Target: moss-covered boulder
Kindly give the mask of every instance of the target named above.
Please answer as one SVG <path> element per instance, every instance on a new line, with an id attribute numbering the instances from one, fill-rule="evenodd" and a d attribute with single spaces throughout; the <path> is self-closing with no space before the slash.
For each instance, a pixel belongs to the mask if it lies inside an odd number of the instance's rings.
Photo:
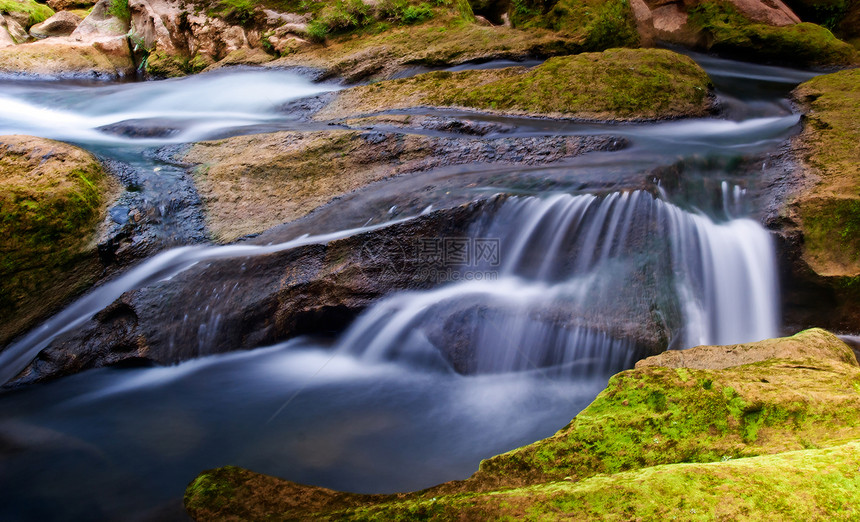
<path id="1" fill-rule="evenodd" d="M 360 519 L 415 517 L 438 519 L 595 517 L 711 519 L 717 517 L 809 516 L 850 518 L 843 507 L 860 499 L 860 486 L 856 472 L 860 451 L 860 368 L 850 348 L 828 332 L 811 329 L 789 338 L 729 347 L 701 347 L 684 354 L 684 366 L 709 367 L 717 360 L 719 369 L 698 369 L 680 366 L 677 353 L 664 354 L 644 361 L 635 369 L 615 375 L 594 402 L 554 436 L 482 462 L 478 472 L 465 481 L 447 483 L 421 492 L 393 495 L 351 495 L 295 484 L 232 467 L 203 473 L 186 491 L 185 504 L 191 516 L 199 520 L 239 518 Z"/>
<path id="2" fill-rule="evenodd" d="M 55 14 L 54 10 L 48 6 L 37 2 L 34 0 L 0 0 L 0 14 L 6 14 L 11 15 L 27 29 L 34 25 L 42 22 Z"/>
<path id="3" fill-rule="evenodd" d="M 792 180 L 800 186 L 787 196 L 771 226 L 779 230 L 786 245 L 785 265 L 788 269 L 784 286 L 792 309 L 801 323 L 816 322 L 838 330 L 855 332 L 860 321 L 860 70 L 854 69 L 817 77 L 799 86 L 792 95 L 804 112 L 802 133 L 791 142 L 794 162 Z"/>
<path id="4" fill-rule="evenodd" d="M 295 220 L 332 199 L 376 181 L 395 175 L 443 166 L 481 161 L 531 164 L 547 163 L 593 150 L 608 148 L 614 139 L 610 137 L 566 137 L 481 139 L 476 137 L 444 138 L 403 133 L 340 130 L 312 132 L 286 132 L 246 136 L 194 144 L 180 159 L 185 162 L 195 164 L 194 179 L 205 205 L 208 227 L 219 241 L 228 242 L 247 234 L 257 233 L 279 224 Z M 518 160 L 501 160 L 516 153 Z"/>
<path id="5" fill-rule="evenodd" d="M 103 222 L 107 202 L 111 199 L 114 186 L 100 165 L 89 153 L 72 146 L 44 139 L 20 136 L 1 136 L 0 141 L 0 346 L 90 284 L 101 271 L 94 243 L 98 223 Z"/>
<path id="6" fill-rule="evenodd" d="M 588 50 L 601 50 L 618 44 L 613 42 L 601 48 L 585 47 L 579 37 L 565 35 L 544 26 L 522 29 L 503 26 L 485 26 L 461 17 L 455 12 L 443 13 L 419 24 L 388 27 L 382 26 L 384 30 L 329 36 L 323 44 L 295 46 L 270 65 L 277 66 L 304 66 L 323 70 L 326 77 L 341 77 L 350 82 L 391 78 L 398 73 L 417 67 L 435 67 L 498 59 L 523 60 L 528 58 L 572 54 Z"/>
<path id="7" fill-rule="evenodd" d="M 667 50 L 647 49 L 612 49 L 604 52 L 553 58 L 532 70 L 519 67 L 491 70 L 428 73 L 405 79 L 382 82 L 341 91 L 336 99 L 315 115 L 316 119 L 330 119 L 400 108 L 419 106 L 458 107 L 494 112 L 600 120 L 634 120 L 706 115 L 710 105 L 709 91 L 710 81 L 706 73 L 688 57 Z"/>
<path id="8" fill-rule="evenodd" d="M 744 16 L 728 2 L 717 0 L 698 3 L 689 10 L 689 23 L 704 35 L 704 49 L 724 55 L 749 60 L 786 64 L 796 66 L 845 66 L 857 62 L 856 50 L 850 45 L 838 39 L 826 28 L 810 23 L 806 23 L 777 27 L 755 22 Z"/>

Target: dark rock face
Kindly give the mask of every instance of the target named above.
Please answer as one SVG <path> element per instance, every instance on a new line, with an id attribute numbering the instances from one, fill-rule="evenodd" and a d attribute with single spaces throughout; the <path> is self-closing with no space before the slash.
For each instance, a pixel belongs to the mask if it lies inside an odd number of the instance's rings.
<path id="1" fill-rule="evenodd" d="M 495 203 L 491 201 L 474 203 L 436 212 L 373 232 L 360 234 L 323 245 L 311 245 L 268 255 L 218 261 L 194 267 L 168 281 L 127 293 L 76 331 L 55 340 L 12 385 L 36 382 L 129 360 L 145 359 L 161 364 L 169 364 L 200 356 L 267 345 L 303 334 L 333 334 L 340 331 L 363 309 L 376 299 L 398 290 L 427 288 L 433 284 L 426 276 L 426 261 L 412 256 L 413 237 L 462 237 L 479 211 Z M 404 246 L 390 249 L 391 244 Z"/>

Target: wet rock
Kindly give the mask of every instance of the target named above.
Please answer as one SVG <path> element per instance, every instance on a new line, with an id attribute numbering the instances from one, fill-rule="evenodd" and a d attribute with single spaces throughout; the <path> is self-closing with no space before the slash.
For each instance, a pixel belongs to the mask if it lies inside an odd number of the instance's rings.
<path id="1" fill-rule="evenodd" d="M 62 11 L 41 23 L 35 25 L 30 29 L 30 33 L 34 38 L 41 39 L 52 37 L 67 36 L 71 35 L 82 21 L 80 17 L 67 11 Z"/>
<path id="2" fill-rule="evenodd" d="M 297 335 L 335 333 L 341 330 L 364 308 L 380 297 L 398 290 L 427 288 L 435 283 L 426 277 L 426 260 L 416 258 L 411 248 L 392 250 L 392 256 L 368 256 L 365 252 L 376 251 L 393 242 L 410 246 L 414 237 L 463 237 L 475 216 L 489 203 L 478 202 L 450 209 L 437 211 L 400 224 L 319 245 L 311 245 L 268 255 L 211 262 L 190 269 L 165 282 L 127 293 L 115 303 L 98 314 L 80 330 L 58 338 L 26 369 L 12 386 L 54 378 L 94 367 L 116 364 L 125 359 L 147 359 L 163 365 L 205 355 L 268 345 Z"/>
<path id="3" fill-rule="evenodd" d="M 94 245 L 99 224 L 105 219 L 107 206 L 116 194 L 117 188 L 96 160 L 89 153 L 72 146 L 44 139 L 19 136 L 0 136 L 0 207 L 2 214 L 0 221 L 0 249 L 4 256 L 0 272 L 0 345 L 5 345 L 11 338 L 34 324 L 92 283 L 102 270 Z"/>
<path id="4" fill-rule="evenodd" d="M 766 218 L 767 225 L 777 233 L 779 240 L 783 286 L 788 312 L 787 323 L 797 327 L 819 325 L 854 335 L 860 322 L 860 236 L 860 177 L 860 157 L 856 145 L 860 140 L 855 123 L 860 113 L 860 75 L 856 69 L 815 78 L 799 86 L 792 95 L 804 112 L 802 133 L 791 141 L 790 149 L 775 161 L 770 175 L 774 180 L 771 184 L 772 199 Z"/>
<path id="5" fill-rule="evenodd" d="M 337 130 L 324 132 L 286 132 L 239 137 L 195 144 L 178 159 L 195 165 L 195 181 L 205 204 L 209 227 L 219 240 L 229 242 L 243 235 L 260 232 L 275 225 L 296 219 L 334 198 L 379 180 L 396 175 L 424 171 L 438 167 L 479 162 L 542 164 L 576 156 L 589 151 L 617 148 L 612 137 L 505 137 L 488 139 L 431 137 L 405 133 Z"/>

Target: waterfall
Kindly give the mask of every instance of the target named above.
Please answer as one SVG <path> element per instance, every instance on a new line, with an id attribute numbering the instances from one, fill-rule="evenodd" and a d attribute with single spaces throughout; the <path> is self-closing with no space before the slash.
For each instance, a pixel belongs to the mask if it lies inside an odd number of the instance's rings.
<path id="1" fill-rule="evenodd" d="M 641 190 L 603 196 L 558 194 L 545 198 L 513 197 L 473 226 L 471 240 L 498 241 L 501 251 L 496 263 L 485 261 L 458 266 L 457 283 L 426 291 L 401 293 L 380 301 L 361 316 L 340 340 L 339 348 L 369 359 L 395 359 L 428 362 L 443 358 L 456 369 L 470 374 L 548 369 L 574 376 L 581 374 L 610 374 L 631 366 L 637 357 L 669 347 L 684 348 L 700 344 L 723 344 L 757 340 L 777 335 L 779 322 L 775 254 L 770 236 L 758 223 L 748 219 L 731 219 L 723 224 L 684 210 Z M 734 190 L 726 208 L 739 208 L 742 191 Z"/>

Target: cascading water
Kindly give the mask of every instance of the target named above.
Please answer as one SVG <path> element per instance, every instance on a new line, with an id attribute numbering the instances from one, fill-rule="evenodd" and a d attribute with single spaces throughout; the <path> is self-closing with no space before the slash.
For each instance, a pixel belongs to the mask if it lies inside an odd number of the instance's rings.
<path id="1" fill-rule="evenodd" d="M 608 374 L 630 366 L 638 354 L 665 349 L 665 338 L 678 349 L 699 344 L 731 343 L 768 338 L 778 333 L 778 301 L 774 251 L 769 235 L 759 224 L 747 219 L 735 219 L 719 225 L 704 215 L 689 213 L 644 191 L 613 193 L 606 196 L 560 194 L 545 198 L 513 198 L 473 228 L 472 238 L 498 242 L 501 251 L 497 263 L 484 262 L 459 267 L 456 279 L 464 282 L 429 291 L 397 295 L 377 304 L 357 321 L 339 343 L 342 349 L 373 359 L 431 359 L 437 349 L 460 371 L 482 373 L 519 371 L 552 366 L 569 375 Z"/>
<path id="2" fill-rule="evenodd" d="M 500 192 L 514 194 L 472 225 L 467 239 L 497 241 L 496 257 L 472 259 L 434 276 L 449 282 L 434 289 L 391 295 L 368 308 L 337 341 L 305 338 L 243 353 L 227 353 L 160 368 L 101 368 L 0 396 L 0 519 L 62 520 L 182 518 L 181 492 L 199 471 L 231 463 L 308 484 L 367 493 L 413 490 L 468 476 L 482 459 L 552 434 L 597 396 L 611 373 L 630 367 L 637 357 L 652 350 L 754 340 L 778 334 L 778 299 L 771 242 L 765 230 L 750 219 L 744 189 L 755 191 L 753 177 L 724 166 L 771 151 L 792 132 L 799 120 L 783 97 L 789 88 L 810 74 L 704 59 L 717 86 L 726 85 L 728 117 L 623 125 L 608 125 L 444 112 L 444 116 L 498 121 L 515 136 L 612 134 L 630 142 L 626 150 L 583 157 L 569 163 L 525 168 L 481 165 L 387 180 L 363 193 L 350 194 L 298 226 L 295 241 L 262 239 L 228 247 L 186 247 L 151 258 L 90 293 L 0 354 L 0 378 L 14 378 L 47 343 L 87 320 L 123 292 L 170 276 L 194 263 L 241 258 L 382 228 L 379 215 L 391 219 Z M 286 101 L 331 89 L 285 71 L 239 69 L 162 82 L 100 86 L 0 79 L 0 133 L 30 134 L 69 141 L 134 166 L 142 175 L 138 207 L 160 207 L 185 171 L 181 164 L 166 168 L 151 147 L 240 133 L 287 129 L 321 129 L 279 109 Z M 215 313 L 195 341 L 204 344 L 225 333 Z M 235 281 L 212 288 L 202 281 L 199 294 L 212 301 Z M 658 198 L 636 188 L 652 186 L 660 180 L 667 191 Z M 178 233 L 161 247 L 189 244 L 189 236 Z"/>

